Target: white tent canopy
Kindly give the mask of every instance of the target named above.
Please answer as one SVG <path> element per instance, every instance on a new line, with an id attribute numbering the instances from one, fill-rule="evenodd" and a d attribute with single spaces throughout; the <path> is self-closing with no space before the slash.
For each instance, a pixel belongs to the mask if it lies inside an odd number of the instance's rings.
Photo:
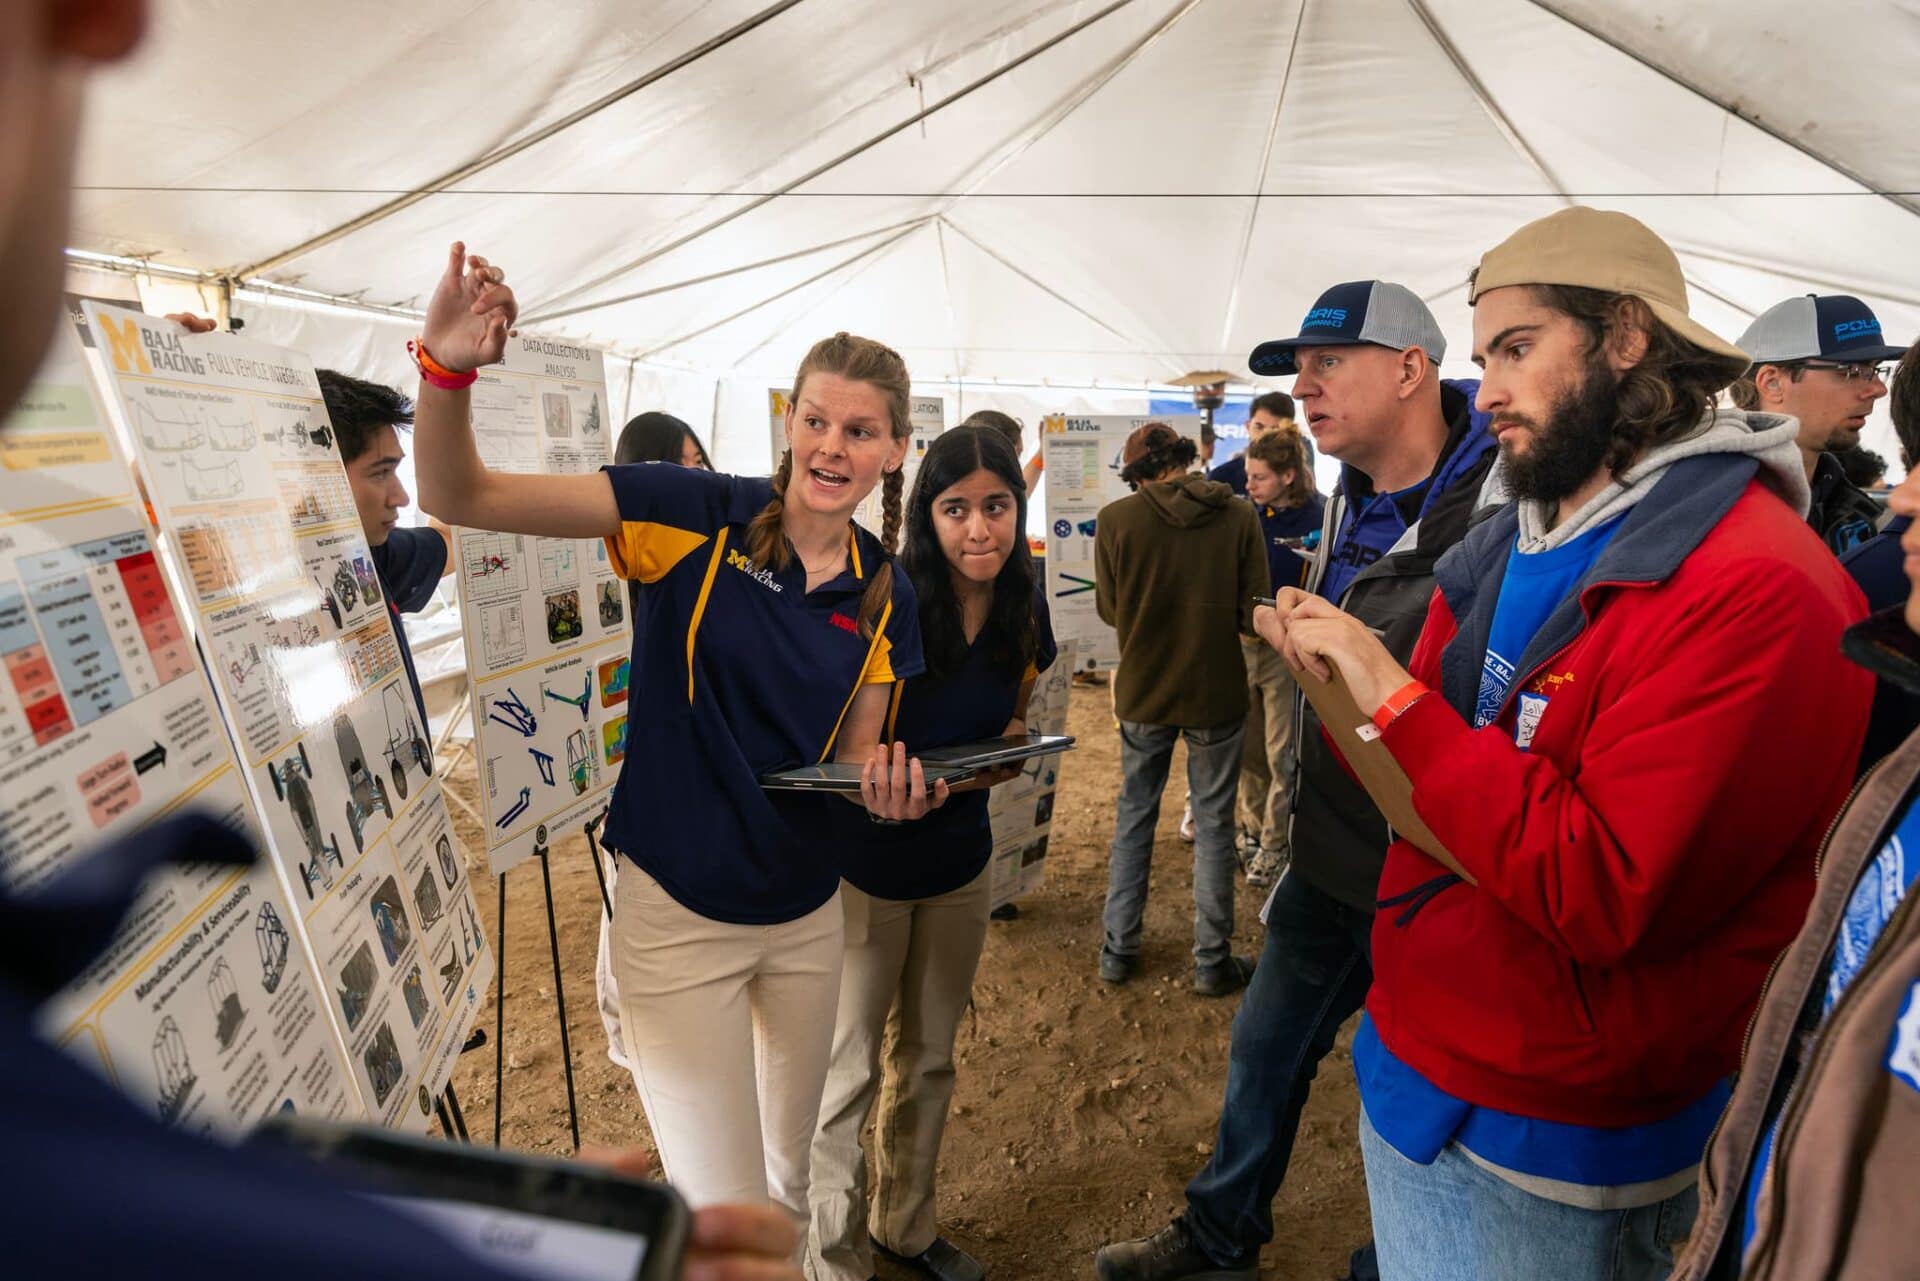
<path id="1" fill-rule="evenodd" d="M 1480 253 L 1522 222 L 1573 201 L 1633 212 L 1673 243 L 1689 276 L 1695 315 L 1730 337 L 1773 301 L 1804 291 L 1855 292 L 1872 303 L 1894 341 L 1920 334 L 1920 13 L 1910 0 L 1858 0 L 1820 9 L 1780 0 L 986 0 L 958 6 L 865 0 L 653 0 L 645 4 L 339 0 L 319 10 L 182 0 L 160 6 L 146 55 L 109 78 L 93 104 L 79 182 L 75 248 L 402 309 L 418 306 L 456 236 L 508 268 L 531 326 L 598 342 L 620 355 L 627 408 L 669 407 L 712 434 L 722 466 L 766 466 L 766 387 L 784 382 L 811 340 L 839 328 L 868 333 L 900 348 L 920 384 L 975 407 L 1133 409 L 1146 386 L 1200 367 L 1243 371 L 1252 345 L 1293 328 L 1322 287 L 1350 278 L 1395 278 L 1429 299 L 1451 341 L 1449 372 L 1469 372 L 1465 275 Z M 244 310 L 258 333 L 304 344 L 318 360 L 398 379 L 410 322 L 310 314 L 276 299 Z"/>

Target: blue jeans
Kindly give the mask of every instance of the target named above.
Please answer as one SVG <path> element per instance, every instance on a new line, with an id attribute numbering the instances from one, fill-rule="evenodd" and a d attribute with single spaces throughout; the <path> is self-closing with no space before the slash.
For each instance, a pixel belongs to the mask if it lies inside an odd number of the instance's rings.
<path id="1" fill-rule="evenodd" d="M 1298 1124 L 1320 1061 L 1332 1049 L 1339 1027 L 1361 1007 L 1371 981 L 1369 942 L 1372 915 L 1332 898 L 1291 871 L 1280 880 L 1268 909 L 1263 954 L 1234 1018 L 1225 1096 L 1212 1156 L 1187 1187 L 1186 1225 L 1199 1247 L 1222 1268 L 1247 1266 L 1274 1234 L 1271 1205 L 1287 1171 Z M 1356 1258 L 1356 1274 L 1371 1271 Z"/>
<path id="2" fill-rule="evenodd" d="M 1175 742 L 1184 736 L 1188 746 L 1188 780 L 1194 824 L 1194 955 L 1197 972 L 1214 970 L 1228 962 L 1234 910 L 1234 818 L 1244 721 L 1209 729 L 1190 729 L 1122 721 L 1120 730 L 1123 776 L 1110 855 L 1109 884 L 1104 913 L 1104 952 L 1129 959 L 1138 955 L 1156 823 Z"/>
<path id="3" fill-rule="evenodd" d="M 1478 1165 L 1453 1144 L 1426 1166 L 1404 1157 L 1375 1132 L 1362 1107 L 1360 1134 L 1381 1277 L 1386 1281 L 1451 1281 L 1468 1276 L 1483 1281 L 1662 1281 L 1671 1274 L 1675 1248 L 1689 1235 L 1698 1207 L 1696 1184 L 1659 1203 L 1628 1210 L 1598 1211 L 1571 1206 L 1530 1194 Z"/>

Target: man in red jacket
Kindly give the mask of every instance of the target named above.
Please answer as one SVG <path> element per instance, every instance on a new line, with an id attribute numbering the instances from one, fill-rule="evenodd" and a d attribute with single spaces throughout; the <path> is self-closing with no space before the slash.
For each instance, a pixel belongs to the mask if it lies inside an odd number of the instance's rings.
<path id="1" fill-rule="evenodd" d="M 1412 802 L 1440 849 L 1397 840 L 1386 859 L 1372 941 L 1376 977 L 1353 1051 L 1363 1102 L 1361 1133 L 1382 1278 L 1664 1279 L 1696 1211 L 1695 1171 L 1739 1060 L 1741 1036 L 1771 960 L 1796 933 L 1812 893 L 1816 847 L 1849 788 L 1872 684 L 1839 656 L 1839 634 L 1864 613 L 1861 597 L 1803 521 L 1809 496 L 1789 417 L 1715 409 L 1715 394 L 1741 372 L 1747 357 L 1688 317 L 1684 280 L 1671 249 L 1629 216 L 1574 207 L 1529 225 L 1483 257 L 1471 287 L 1480 392 L 1516 502 L 1475 528 L 1436 568 L 1437 591 L 1408 673 L 1363 626 L 1323 599 L 1290 593 L 1255 622 L 1293 665 L 1340 672 L 1413 787 Z"/>

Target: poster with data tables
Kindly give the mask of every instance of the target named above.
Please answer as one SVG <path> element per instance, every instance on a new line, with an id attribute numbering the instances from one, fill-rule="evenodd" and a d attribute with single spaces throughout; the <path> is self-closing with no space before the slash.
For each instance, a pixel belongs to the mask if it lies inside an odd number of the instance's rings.
<path id="1" fill-rule="evenodd" d="M 146 826 L 191 808 L 212 814 L 261 846 L 261 825 L 195 650 L 183 607 L 171 592 L 128 466 L 96 396 L 77 336 L 63 325 L 48 358 L 0 433 L 0 879 L 11 892 L 30 895 L 60 873 Z M 161 1119 L 191 1131 L 233 1133 L 282 1110 L 337 1120 L 362 1117 L 361 1099 L 327 1014 L 328 993 L 295 925 L 296 912 L 270 862 L 247 868 L 200 865 L 170 869 L 150 877 L 111 945 L 42 1012 L 44 1032 Z"/>
<path id="2" fill-rule="evenodd" d="M 625 756 L 631 635 L 625 584 L 615 576 L 602 540 L 550 538 L 461 529 L 455 550 L 481 799 L 492 871 L 505 871 L 583 825 L 603 809 Z M 490 469 L 519 473 L 572 474 L 593 472 L 609 462 L 612 448 L 602 352 L 566 341 L 525 334 L 510 338 L 503 362 L 483 370 L 472 392 L 472 421 L 479 453 Z"/>
<path id="3" fill-rule="evenodd" d="M 183 595 L 290 899 L 285 925 L 305 936 L 329 997 L 328 1009 L 369 1115 L 382 1124 L 423 1129 L 476 1015 L 493 968 L 432 758 L 311 362 L 302 354 L 226 334 L 190 335 L 171 322 L 89 301 L 85 309 L 148 496 L 173 549 Z"/>

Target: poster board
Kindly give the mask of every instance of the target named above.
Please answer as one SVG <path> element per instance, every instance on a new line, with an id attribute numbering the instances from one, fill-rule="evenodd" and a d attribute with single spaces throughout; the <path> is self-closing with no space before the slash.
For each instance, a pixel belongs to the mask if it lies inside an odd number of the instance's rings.
<path id="1" fill-rule="evenodd" d="M 534 537 L 462 528 L 454 549 L 489 868 L 503 873 L 603 810 L 625 756 L 631 635 L 625 584 L 615 576 L 602 540 Z M 484 369 L 472 392 L 472 424 L 482 460 L 496 471 L 571 475 L 596 471 L 611 459 L 611 445 L 603 353 L 568 341 L 523 334 L 509 338 L 503 362 Z"/>
<path id="2" fill-rule="evenodd" d="M 1036 889 L 1044 878 L 1053 809 L 1061 769 L 1073 754 L 1069 752 L 1032 758 L 1024 763 L 1021 776 L 994 787 L 989 796 L 989 818 L 994 841 L 990 880 L 992 907 L 996 908 Z M 1056 660 L 1036 682 L 1028 704 L 1027 726 L 1032 733 L 1065 734 L 1075 643 L 1059 640 Z"/>
<path id="3" fill-rule="evenodd" d="M 1149 422 L 1163 422 L 1199 445 L 1201 421 L 1200 416 L 1081 416 L 1051 415 L 1042 420 L 1040 439 L 1045 469 L 1047 540 L 1046 571 L 1048 600 L 1058 640 L 1077 639 L 1079 670 L 1110 670 L 1118 665 L 1120 649 L 1113 629 L 1099 620 L 1095 603 L 1095 539 L 1099 509 L 1132 493 L 1120 478 L 1122 449 L 1130 433 Z"/>
<path id="4" fill-rule="evenodd" d="M 911 443 L 903 461 L 903 501 L 910 494 L 921 462 L 932 443 L 945 429 L 945 403 L 942 398 L 913 396 L 909 400 Z M 786 448 L 785 419 L 789 398 L 787 390 L 773 388 L 769 390 L 771 470 L 775 470 Z M 882 490 L 878 486 L 855 508 L 854 521 L 877 536 L 882 533 L 884 511 Z"/>
<path id="5" fill-rule="evenodd" d="M 179 603 L 166 580 L 125 459 L 97 397 L 75 330 L 61 325 L 48 356 L 0 435 L 0 639 L 6 678 L 0 682 L 0 881 L 24 893 L 117 839 L 190 806 L 222 818 L 260 848 L 262 830 Z M 149 879 L 111 945 L 41 1015 L 46 1033 L 163 1120 L 193 1132 L 237 1133 L 283 1108 L 326 1119 L 361 1118 L 364 1108 L 325 1010 L 329 999 L 271 862 L 246 868 L 199 866 L 164 871 Z"/>
<path id="6" fill-rule="evenodd" d="M 171 322 L 89 301 L 85 309 L 150 499 L 170 546 L 176 583 L 205 657 L 291 907 L 289 927 L 303 934 L 331 997 L 327 1006 L 371 1120 L 422 1131 L 473 1023 L 493 965 L 390 620 L 312 366 L 305 355 L 227 334 L 190 335 Z"/>

